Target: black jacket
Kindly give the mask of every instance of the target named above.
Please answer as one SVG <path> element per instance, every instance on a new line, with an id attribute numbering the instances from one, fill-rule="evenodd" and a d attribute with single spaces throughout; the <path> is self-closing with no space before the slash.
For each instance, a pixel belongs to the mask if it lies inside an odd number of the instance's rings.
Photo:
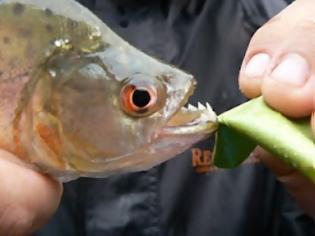
<path id="1" fill-rule="evenodd" d="M 311 219 L 304 215 L 266 168 L 254 159 L 248 161 L 238 168 L 230 170 L 218 170 L 211 165 L 211 153 L 213 140 L 208 140 L 198 144 L 192 149 L 172 160 L 147 172 L 128 174 L 102 179 L 82 179 L 66 184 L 61 206 L 55 216 L 48 225 L 35 235 L 40 236 L 192 236 L 268 236 L 274 235 L 295 236 L 315 235 L 315 224 Z M 249 40 L 256 29 L 288 4 L 285 0 L 132 0 L 80 0 L 102 19 L 116 32 L 133 45 L 154 56 L 176 65 L 194 74 L 199 82 L 198 89 L 192 99 L 192 103 L 208 101 L 212 104 L 216 112 L 220 113 L 237 105 L 245 100 L 238 90 L 238 71 Z"/>

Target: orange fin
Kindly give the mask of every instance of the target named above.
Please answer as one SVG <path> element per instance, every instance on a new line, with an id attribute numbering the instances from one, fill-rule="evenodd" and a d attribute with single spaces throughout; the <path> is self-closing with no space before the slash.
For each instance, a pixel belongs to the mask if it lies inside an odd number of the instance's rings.
<path id="1" fill-rule="evenodd" d="M 36 130 L 39 135 L 41 138 L 46 144 L 56 155 L 60 155 L 61 151 L 61 144 L 60 140 L 58 136 L 58 132 L 52 128 L 46 125 L 47 124 L 38 123 L 36 126 Z"/>
<path id="2" fill-rule="evenodd" d="M 57 119 L 53 116 L 49 114 L 41 112 L 37 117 L 35 126 L 35 130 L 38 135 L 48 149 L 49 149 L 50 157 L 54 163 L 56 165 L 60 168 L 64 168 L 65 164 L 61 157 L 62 149 L 62 144 L 60 136 L 60 125 Z"/>

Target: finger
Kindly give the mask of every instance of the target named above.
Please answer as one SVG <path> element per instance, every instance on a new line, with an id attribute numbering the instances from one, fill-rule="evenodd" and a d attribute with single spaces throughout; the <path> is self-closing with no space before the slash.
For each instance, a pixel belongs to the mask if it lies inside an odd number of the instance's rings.
<path id="1" fill-rule="evenodd" d="M 4 151 L 0 151 L 0 199 L 0 235 L 29 235 L 45 223 L 46 223 L 58 206 L 61 197 L 62 187 L 60 183 L 49 177 L 27 168 L 20 164 L 14 156 Z"/>
<path id="2" fill-rule="evenodd" d="M 270 61 L 270 56 L 266 53 L 260 52 L 262 53 L 256 53 L 258 54 L 252 56 L 249 61 L 245 63 L 246 65 L 242 67 L 241 72 L 240 70 L 239 83 L 240 89 L 245 96 L 249 98 L 253 98 L 257 97 L 261 95 L 261 88 L 264 76 L 268 67 L 269 67 Z"/>
<path id="3" fill-rule="evenodd" d="M 296 169 L 286 164 L 278 158 L 275 157 L 268 152 L 261 148 L 262 147 L 257 147 L 254 152 L 255 157 L 256 157 L 277 176 L 280 181 L 282 177 L 288 176 L 296 172 Z"/>
<path id="4" fill-rule="evenodd" d="M 315 10 L 315 2 L 308 0 L 301 0 L 295 2 L 256 32 L 251 41 L 244 59 L 243 66 L 240 72 L 239 82 L 241 91 L 247 96 L 251 98 L 262 95 L 269 105 L 283 113 L 289 116 L 298 117 L 310 115 L 315 109 L 314 108 L 315 70 L 315 62 L 314 58 L 315 52 L 315 16 L 313 13 Z"/>
<path id="5" fill-rule="evenodd" d="M 298 203 L 305 211 L 307 213 L 315 220 L 315 206 L 314 202 L 315 194 L 315 184 L 313 183 L 306 177 L 301 174 L 294 168 L 285 163 L 278 158 L 273 156 L 269 153 L 263 149 L 259 147 L 257 147 L 254 152 L 254 154 L 257 158 L 261 160 L 262 163 L 272 171 L 280 182 L 285 186 L 289 193 Z"/>

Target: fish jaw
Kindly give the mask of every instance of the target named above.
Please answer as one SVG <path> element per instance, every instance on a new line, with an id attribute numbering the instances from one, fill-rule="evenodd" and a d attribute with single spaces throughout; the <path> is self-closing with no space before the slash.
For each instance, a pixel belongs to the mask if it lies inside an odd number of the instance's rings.
<path id="1" fill-rule="evenodd" d="M 148 149 L 151 154 L 150 158 L 152 162 L 147 161 L 147 166 L 143 165 L 142 168 L 149 168 L 173 158 L 177 155 L 184 152 L 193 145 L 211 136 L 218 128 L 218 122 L 216 114 L 207 102 L 205 106 L 199 103 L 196 107 L 190 104 L 186 107 L 182 106 L 161 129 L 157 131 L 155 140 Z"/>
<path id="2" fill-rule="evenodd" d="M 182 106 L 172 117 L 167 123 L 165 127 L 160 131 L 158 135 L 162 136 L 169 135 L 175 136 L 180 135 L 187 135 L 204 134 L 206 135 L 211 134 L 217 130 L 218 124 L 217 116 L 216 114 L 207 102 L 205 106 L 199 102 L 197 106 L 194 106 L 188 103 L 187 107 Z"/>
<path id="3" fill-rule="evenodd" d="M 115 166 L 115 169 L 114 173 L 118 173 L 127 171 L 130 172 L 144 171 L 152 168 L 175 157 L 189 149 L 194 144 L 209 137 L 217 130 L 218 124 L 217 117 L 208 103 L 205 107 L 199 103 L 198 108 L 188 104 L 188 108 L 181 107 L 166 124 L 164 127 L 157 131 L 154 141 L 136 152 L 119 160 L 119 164 Z M 107 168 L 111 168 L 109 167 L 116 164 L 114 162 L 108 164 Z"/>
<path id="4" fill-rule="evenodd" d="M 179 101 L 174 98 L 168 99 L 171 101 L 177 101 L 176 106 L 172 105 L 166 105 L 164 112 L 166 121 L 160 128 L 156 130 L 154 140 L 151 145 L 151 153 L 153 149 L 158 153 L 163 153 L 164 158 L 160 156 L 158 159 L 166 160 L 184 151 L 194 144 L 212 135 L 218 129 L 218 121 L 217 116 L 208 102 L 204 106 L 202 103 L 198 102 L 196 106 L 190 104 L 186 105 L 190 97 L 194 93 L 197 83 L 194 77 L 182 71 L 179 71 L 177 80 L 181 87 L 177 92 L 180 93 L 173 96 L 182 98 Z M 182 86 L 181 80 L 186 82 L 186 86 Z M 175 84 L 171 85 L 174 87 L 179 86 Z"/>
<path id="5" fill-rule="evenodd" d="M 120 159 L 118 165 L 116 165 L 114 173 L 118 173 L 126 171 L 131 172 L 142 171 L 147 170 L 156 166 L 173 158 L 189 149 L 193 145 L 211 136 L 218 129 L 218 120 L 216 114 L 207 102 L 205 106 L 199 102 L 196 107 L 190 104 L 184 106 L 191 95 L 193 94 L 196 84 L 194 79 L 190 77 L 191 84 L 184 97 L 177 105 L 177 109 L 172 111 L 172 113 L 168 115 L 168 119 L 164 126 L 157 130 L 155 134 L 155 137 L 152 142 L 135 152 Z M 107 167 L 113 166 L 118 163 L 112 162 Z"/>

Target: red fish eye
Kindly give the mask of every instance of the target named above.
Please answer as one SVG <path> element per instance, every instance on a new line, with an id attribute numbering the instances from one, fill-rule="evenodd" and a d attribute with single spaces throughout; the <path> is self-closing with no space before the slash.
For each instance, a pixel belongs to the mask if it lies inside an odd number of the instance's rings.
<path id="1" fill-rule="evenodd" d="M 124 110 L 130 114 L 138 116 L 145 115 L 147 115 L 152 109 L 155 105 L 157 100 L 157 94 L 155 88 L 154 88 L 150 86 L 144 87 L 145 86 L 138 87 L 135 85 L 130 84 L 132 85 L 127 85 L 123 87 L 121 94 L 121 98 L 123 107 Z"/>

